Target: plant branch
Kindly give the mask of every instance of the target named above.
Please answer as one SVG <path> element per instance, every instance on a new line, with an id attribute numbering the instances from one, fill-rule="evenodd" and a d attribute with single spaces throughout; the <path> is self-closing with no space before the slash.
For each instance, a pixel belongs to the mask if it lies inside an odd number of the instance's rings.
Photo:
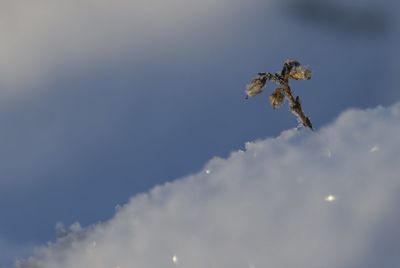
<path id="1" fill-rule="evenodd" d="M 254 96 L 262 92 L 267 82 L 268 81 L 273 81 L 280 86 L 271 94 L 269 98 L 271 105 L 275 108 L 279 107 L 285 98 L 288 100 L 290 110 L 297 118 L 299 122 L 305 127 L 307 127 L 313 130 L 312 124 L 310 120 L 303 111 L 299 96 L 294 97 L 291 89 L 289 85 L 289 79 L 300 80 L 309 80 L 311 77 L 311 71 L 307 68 L 301 66 L 299 62 L 295 60 L 287 60 L 284 64 L 282 71 L 274 74 L 268 72 L 262 73 L 258 73 L 258 76 L 252 80 L 246 89 L 246 98 Z"/>

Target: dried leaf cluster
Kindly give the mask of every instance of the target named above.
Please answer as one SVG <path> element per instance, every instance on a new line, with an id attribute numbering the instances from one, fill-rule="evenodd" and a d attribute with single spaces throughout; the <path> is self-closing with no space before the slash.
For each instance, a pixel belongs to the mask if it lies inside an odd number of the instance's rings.
<path id="1" fill-rule="evenodd" d="M 258 74 L 246 87 L 246 98 L 257 95 L 262 92 L 268 81 L 272 81 L 278 84 L 278 88 L 275 89 L 269 97 L 269 101 L 273 108 L 277 108 L 280 107 L 286 98 L 288 101 L 290 110 L 297 118 L 300 124 L 313 130 L 312 124 L 309 118 L 304 113 L 301 104 L 299 96 L 294 97 L 291 89 L 289 85 L 289 79 L 298 80 L 307 80 L 311 79 L 312 73 L 310 69 L 302 65 L 298 61 L 291 59 L 287 59 L 284 63 L 281 73 L 271 73 L 267 72 Z"/>

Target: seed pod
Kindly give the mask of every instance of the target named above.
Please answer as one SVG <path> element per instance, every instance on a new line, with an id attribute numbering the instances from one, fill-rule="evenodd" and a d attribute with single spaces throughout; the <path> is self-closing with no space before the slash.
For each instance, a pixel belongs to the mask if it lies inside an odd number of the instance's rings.
<path id="1" fill-rule="evenodd" d="M 284 96 L 283 89 L 281 88 L 277 88 L 269 97 L 269 99 L 270 103 L 273 108 L 277 108 L 283 103 L 285 95 Z"/>
<path id="2" fill-rule="evenodd" d="M 307 80 L 311 79 L 312 73 L 310 69 L 304 66 L 296 66 L 292 68 L 289 74 L 289 78 L 296 80 Z"/>
<path id="3" fill-rule="evenodd" d="M 251 81 L 246 87 L 246 93 L 247 97 L 251 97 L 256 95 L 262 92 L 263 91 L 263 87 L 265 86 L 268 79 L 268 77 L 267 75 L 263 73 L 259 73 L 259 76 L 258 76 Z"/>
<path id="4" fill-rule="evenodd" d="M 290 74 L 291 70 L 296 67 L 300 66 L 300 63 L 297 61 L 293 59 L 287 59 L 284 63 L 283 68 L 281 72 L 281 76 L 285 78 L 283 79 L 287 79 Z"/>

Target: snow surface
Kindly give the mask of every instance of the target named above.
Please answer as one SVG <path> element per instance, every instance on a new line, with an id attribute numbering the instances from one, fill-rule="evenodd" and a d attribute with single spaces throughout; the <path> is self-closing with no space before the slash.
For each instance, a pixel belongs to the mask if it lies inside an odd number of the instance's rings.
<path id="1" fill-rule="evenodd" d="M 213 267 L 225 268 L 244 267 L 275 267 L 279 268 L 300 267 L 316 268 L 357 267 L 397 267 L 400 263 L 400 233 L 398 228 L 400 221 L 400 167 L 399 163 L 400 145 L 400 102 L 391 107 L 366 110 L 349 110 L 341 114 L 336 121 L 316 132 L 289 130 L 282 133 L 279 137 L 247 143 L 244 151 L 233 152 L 227 159 L 214 158 L 198 173 L 155 187 L 151 191 L 136 196 L 118 210 L 113 218 L 106 222 L 83 228 L 70 228 L 70 233 L 53 243 L 36 249 L 36 254 L 28 260 L 19 260 L 16 266 L 27 268 L 82 268 L 137 267 L 162 268 L 175 266 L 196 268 Z M 379 143 L 379 150 L 371 151 Z"/>

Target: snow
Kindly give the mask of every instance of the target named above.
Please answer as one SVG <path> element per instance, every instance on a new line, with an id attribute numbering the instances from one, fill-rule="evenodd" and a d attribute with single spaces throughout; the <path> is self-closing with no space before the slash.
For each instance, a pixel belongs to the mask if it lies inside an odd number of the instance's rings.
<path id="1" fill-rule="evenodd" d="M 334 122 L 316 132 L 288 130 L 279 137 L 248 143 L 245 151 L 232 153 L 227 159 L 215 158 L 205 165 L 213 169 L 213 173 L 201 172 L 157 187 L 149 192 L 136 196 L 117 211 L 115 216 L 108 221 L 71 233 L 52 244 L 37 249 L 36 254 L 27 260 L 17 262 L 20 268 L 62 268 L 79 267 L 92 268 L 127 267 L 146 267 L 159 268 L 178 264 L 180 258 L 185 259 L 185 266 L 193 268 L 216 267 L 224 268 L 241 267 L 323 267 L 327 268 L 346 267 L 377 267 L 377 263 L 386 263 L 385 267 L 396 267 L 400 261 L 400 257 L 395 249 L 400 247 L 400 235 L 398 231 L 400 187 L 398 157 L 400 150 L 398 139 L 400 132 L 400 103 L 388 108 L 363 111 L 351 110 L 344 113 Z M 379 139 L 379 154 L 365 154 L 365 148 L 369 148 Z M 322 157 L 321 153 L 327 148 L 335 149 L 335 157 Z M 81 249 L 90 244 L 93 250 L 89 253 Z M 322 206 L 323 201 L 330 203 L 337 202 L 336 206 Z M 179 257 L 171 252 L 171 247 L 179 253 Z"/>

